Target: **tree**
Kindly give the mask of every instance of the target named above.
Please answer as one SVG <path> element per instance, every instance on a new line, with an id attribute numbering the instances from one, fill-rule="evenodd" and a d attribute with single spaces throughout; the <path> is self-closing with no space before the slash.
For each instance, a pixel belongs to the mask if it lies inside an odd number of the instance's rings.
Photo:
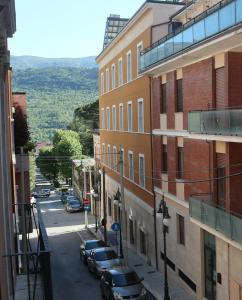
<path id="1" fill-rule="evenodd" d="M 82 154 L 82 147 L 80 143 L 80 138 L 78 133 L 73 131 L 67 130 L 58 130 L 55 134 L 53 140 L 54 147 L 53 149 L 54 153 L 58 160 L 59 164 L 59 169 L 60 173 L 63 177 L 67 179 L 71 177 L 72 175 L 72 167 L 71 163 L 72 159 L 80 159 Z"/>
<path id="2" fill-rule="evenodd" d="M 55 183 L 57 180 L 60 168 L 58 160 L 55 155 L 54 150 L 53 152 L 53 147 L 45 147 L 40 150 L 38 158 L 36 160 L 36 164 L 38 168 L 39 168 L 41 172 L 47 179 L 51 180 Z"/>

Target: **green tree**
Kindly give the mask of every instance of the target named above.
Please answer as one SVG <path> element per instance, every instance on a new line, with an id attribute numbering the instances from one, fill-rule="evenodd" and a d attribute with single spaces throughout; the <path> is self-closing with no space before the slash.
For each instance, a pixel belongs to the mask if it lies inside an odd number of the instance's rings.
<path id="1" fill-rule="evenodd" d="M 40 170 L 43 175 L 48 179 L 53 181 L 54 183 L 57 182 L 59 172 L 60 168 L 59 162 L 55 155 L 53 147 L 46 147 L 41 149 L 38 157 L 36 160 L 36 164 L 37 166 Z"/>

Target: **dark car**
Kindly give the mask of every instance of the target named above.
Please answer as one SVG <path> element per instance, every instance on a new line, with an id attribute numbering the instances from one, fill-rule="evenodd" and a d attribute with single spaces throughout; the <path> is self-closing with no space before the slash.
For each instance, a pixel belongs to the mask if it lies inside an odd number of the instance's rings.
<path id="1" fill-rule="evenodd" d="M 97 278 L 101 277 L 104 272 L 108 269 L 110 269 L 114 267 L 115 266 L 121 265 L 121 261 L 115 251 L 110 247 L 102 247 L 104 248 L 99 248 L 92 250 L 88 258 L 87 257 L 87 262 L 88 270 L 93 273 L 94 273 Z"/>
<path id="2" fill-rule="evenodd" d="M 101 279 L 100 284 L 102 298 L 113 300 L 125 299 L 142 300 L 146 299 L 146 290 L 141 282 L 144 278 L 139 278 L 135 271 L 128 267 L 116 267 L 104 272 Z"/>
<path id="3" fill-rule="evenodd" d="M 87 259 L 89 256 L 91 252 L 91 250 L 106 246 L 105 245 L 105 242 L 101 240 L 86 240 L 80 247 L 80 259 L 83 260 L 84 263 L 87 263 Z"/>
<path id="4" fill-rule="evenodd" d="M 61 199 L 62 203 L 65 204 L 66 202 L 66 198 L 71 195 L 68 193 L 70 192 L 62 192 Z"/>
<path id="5" fill-rule="evenodd" d="M 80 202 L 79 200 L 74 198 L 74 199 L 71 200 L 66 203 L 66 211 L 68 212 L 72 212 L 83 211 L 83 206 Z"/>

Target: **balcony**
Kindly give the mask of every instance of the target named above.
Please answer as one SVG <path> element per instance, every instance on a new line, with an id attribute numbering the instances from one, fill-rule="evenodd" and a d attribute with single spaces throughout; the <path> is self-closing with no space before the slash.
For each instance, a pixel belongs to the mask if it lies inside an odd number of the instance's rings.
<path id="1" fill-rule="evenodd" d="M 228 109 L 220 110 L 198 111 L 193 111 L 188 113 L 188 131 L 191 133 L 209 134 L 213 135 L 236 136 L 242 136 L 242 108 L 240 109 Z"/>
<path id="2" fill-rule="evenodd" d="M 195 195 L 189 198 L 189 212 L 191 217 L 204 224 L 221 233 L 230 239 L 242 244 L 242 216 L 237 215 L 231 212 L 225 210 L 221 207 L 216 206 L 216 205 L 209 202 L 210 197 L 207 195 Z"/>
<path id="3" fill-rule="evenodd" d="M 179 28 L 174 32 L 166 36 L 143 51 L 140 57 L 140 73 L 145 71 L 157 63 L 165 61 L 168 58 L 174 56 L 183 52 L 205 40 L 225 31 L 242 22 L 242 0 L 223 0 L 207 10 Z"/>

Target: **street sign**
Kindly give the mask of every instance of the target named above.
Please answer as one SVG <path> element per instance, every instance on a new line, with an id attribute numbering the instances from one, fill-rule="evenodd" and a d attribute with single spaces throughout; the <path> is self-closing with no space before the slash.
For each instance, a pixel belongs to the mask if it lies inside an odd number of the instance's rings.
<path id="1" fill-rule="evenodd" d="M 118 223 L 114 223 L 111 225 L 111 229 L 114 231 L 120 231 L 120 224 Z"/>
<path id="2" fill-rule="evenodd" d="M 86 205 L 90 205 L 91 204 L 90 200 L 86 199 L 83 199 L 83 204 Z"/>

